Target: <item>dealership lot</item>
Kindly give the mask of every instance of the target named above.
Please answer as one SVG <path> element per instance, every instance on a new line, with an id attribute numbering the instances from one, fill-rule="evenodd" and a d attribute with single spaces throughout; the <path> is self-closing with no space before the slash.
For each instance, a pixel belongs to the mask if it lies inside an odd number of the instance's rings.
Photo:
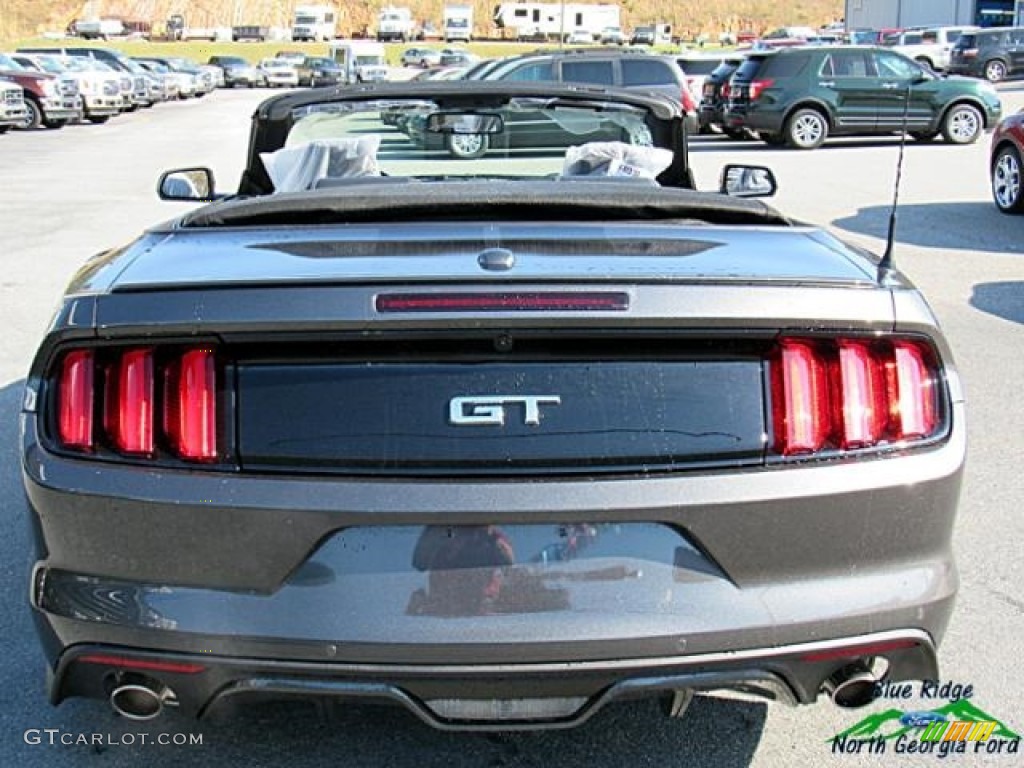
<path id="1" fill-rule="evenodd" d="M 222 761 L 230 764 L 357 765 L 627 765 L 783 766 L 820 764 L 829 756 L 828 738 L 869 714 L 904 702 L 878 702 L 867 710 L 844 713 L 825 703 L 809 710 L 702 700 L 678 723 L 655 717 L 650 704 L 613 707 L 576 732 L 487 736 L 437 734 L 400 712 L 355 709 L 321 722 L 304 710 L 279 706 L 246 713 L 229 722 L 194 724 L 170 718 L 142 725 L 115 720 L 100 703 L 70 702 L 53 711 L 43 699 L 41 663 L 24 600 L 28 561 L 16 461 L 15 428 L 24 371 L 62 286 L 87 255 L 129 240 L 139 229 L 183 210 L 155 199 L 154 186 L 160 169 L 197 165 L 210 165 L 224 189 L 233 187 L 242 168 L 249 116 L 262 93 L 220 92 L 168 112 L 127 115 L 107 127 L 73 126 L 57 133 L 9 134 L 0 138 L 5 181 L 0 189 L 5 223 L 0 235 L 5 267 L 0 293 L 8 337 L 0 350 L 0 418 L 8 427 L 0 451 L 0 486 L 11 533 L 5 540 L 4 608 L 9 617 L 9 654 L 0 701 L 4 730 L 1 763 L 85 765 L 99 759 L 116 765 Z M 1024 449 L 1024 410 L 1017 406 L 1017 383 L 1024 375 L 1024 219 L 1001 216 L 990 201 L 987 177 L 987 140 L 972 146 L 910 145 L 907 150 L 896 260 L 922 288 L 942 320 L 955 352 L 968 393 L 971 451 L 956 544 L 962 572 L 961 598 L 940 656 L 945 679 L 973 689 L 973 703 L 1019 732 L 1024 728 L 1024 678 L 1016 659 L 1024 611 L 1024 570 L 1018 554 L 1023 525 L 1017 513 L 1024 486 L 1017 464 Z M 898 149 L 894 139 L 838 141 L 811 154 L 729 142 L 718 137 L 694 139 L 691 157 L 701 186 L 714 187 L 719 167 L 729 161 L 765 163 L 775 168 L 782 189 L 775 204 L 790 215 L 828 225 L 839 235 L 878 249 L 884 234 Z M 63 733 L 110 736 L 99 746 L 34 744 L 23 736 L 27 729 L 59 729 Z M 202 746 L 125 744 L 127 734 L 187 731 L 204 734 Z M 1012 82 L 1002 90 L 1007 113 L 1024 106 L 1024 86 Z M 961 764 L 1018 765 L 1020 756 L 969 756 Z M 935 756 L 903 757 L 904 764 L 927 764 Z M 846 764 L 877 763 L 877 756 L 850 757 Z"/>

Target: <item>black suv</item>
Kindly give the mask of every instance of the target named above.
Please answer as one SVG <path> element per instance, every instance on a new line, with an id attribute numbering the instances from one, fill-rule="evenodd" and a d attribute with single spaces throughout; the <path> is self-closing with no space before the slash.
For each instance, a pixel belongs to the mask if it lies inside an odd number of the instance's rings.
<path id="1" fill-rule="evenodd" d="M 1024 27 L 1008 27 L 965 32 L 955 43 L 952 51 L 949 72 L 954 73 L 982 77 L 991 82 L 998 82 L 1010 75 L 1024 71 Z"/>
<path id="2" fill-rule="evenodd" d="M 751 54 L 733 75 L 723 124 L 731 130 L 746 128 L 756 132 L 764 142 L 802 149 L 818 148 L 831 135 L 856 135 L 891 134 L 905 127 L 916 140 L 928 141 L 941 133 L 948 143 L 971 144 L 999 121 L 1002 109 L 998 95 L 989 83 L 963 78 L 943 78 L 901 54 L 883 48 L 852 46 L 830 46 L 785 49 Z"/>
<path id="3" fill-rule="evenodd" d="M 744 129 L 732 130 L 724 125 L 724 113 L 728 97 L 730 79 L 744 60 L 743 56 L 729 56 L 721 61 L 717 67 L 709 74 L 703 84 L 698 116 L 700 133 L 706 133 L 717 127 L 733 139 L 747 138 L 748 132 Z"/>

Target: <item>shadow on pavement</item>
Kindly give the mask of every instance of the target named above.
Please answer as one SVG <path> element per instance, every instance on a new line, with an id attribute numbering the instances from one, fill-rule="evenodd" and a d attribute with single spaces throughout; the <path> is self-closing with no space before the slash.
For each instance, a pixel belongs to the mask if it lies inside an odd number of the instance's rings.
<path id="1" fill-rule="evenodd" d="M 950 203 L 899 204 L 895 241 L 918 246 L 969 251 L 981 250 L 1012 254 L 1024 253 L 1024 243 L 1019 234 L 1020 218 L 1002 215 L 991 202 L 954 202 Z M 834 220 L 832 226 L 851 232 L 885 239 L 891 209 L 887 204 L 859 209 L 855 215 Z M 979 242 L 979 233 L 984 233 L 984 243 Z"/>
<path id="2" fill-rule="evenodd" d="M 1012 281 L 1010 282 L 980 283 L 974 286 L 970 301 L 970 305 L 982 311 L 1019 324 L 1024 324 L 1024 281 Z"/>
<path id="3" fill-rule="evenodd" d="M 667 719 L 653 700 L 610 705 L 578 729 L 556 731 L 481 734 L 438 732 L 399 708 L 339 703 L 321 709 L 302 702 L 261 703 L 198 723 L 172 713 L 142 724 L 116 717 L 104 701 L 68 700 L 55 709 L 48 704 L 44 689 L 44 659 L 37 642 L 26 598 L 31 555 L 20 473 L 18 422 L 24 382 L 20 380 L 0 389 L 0 506 L 7 525 L 0 546 L 4 577 L 0 605 L 5 621 L 8 648 L 0 690 L 0 719 L 8 736 L 0 742 L 0 765 L 16 765 L 20 768 L 96 765 L 100 760 L 105 768 L 132 768 L 143 763 L 149 768 L 189 765 L 244 766 L 388 766 L 394 768 L 556 766 L 560 768 L 618 768 L 625 765 L 698 766 L 705 768 L 743 768 L 750 765 L 761 739 L 767 714 L 766 704 L 696 698 L 683 719 Z M 201 743 L 159 745 L 158 738 L 187 738 L 201 737 Z"/>

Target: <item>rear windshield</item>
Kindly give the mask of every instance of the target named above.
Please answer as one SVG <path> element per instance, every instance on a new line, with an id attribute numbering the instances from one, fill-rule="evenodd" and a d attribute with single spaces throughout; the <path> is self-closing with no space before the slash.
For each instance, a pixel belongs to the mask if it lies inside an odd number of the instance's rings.
<path id="1" fill-rule="evenodd" d="M 753 80 L 759 70 L 766 60 L 766 57 L 751 57 L 744 61 L 737 69 L 734 76 L 738 80 Z"/>

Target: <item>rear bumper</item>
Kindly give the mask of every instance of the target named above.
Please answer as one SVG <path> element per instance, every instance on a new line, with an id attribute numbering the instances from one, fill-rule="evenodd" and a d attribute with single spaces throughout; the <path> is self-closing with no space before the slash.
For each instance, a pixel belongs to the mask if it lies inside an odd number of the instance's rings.
<path id="1" fill-rule="evenodd" d="M 511 730 L 565 728 L 580 725 L 611 701 L 689 692 L 704 693 L 733 692 L 792 705 L 814 703 L 827 677 L 852 659 L 884 655 L 888 663 L 887 679 L 936 679 L 938 672 L 934 646 L 927 634 L 916 630 L 896 630 L 833 640 L 726 653 L 591 662 L 473 665 L 447 664 L 354 664 L 339 662 L 294 662 L 252 657 L 227 657 L 205 653 L 153 653 L 100 645 L 78 645 L 62 656 L 49 685 L 53 704 L 72 694 L 105 699 L 120 684 L 149 684 L 169 690 L 180 713 L 188 717 L 202 718 L 234 705 L 262 699 L 357 699 L 400 704 L 430 726 L 445 730 Z"/>

